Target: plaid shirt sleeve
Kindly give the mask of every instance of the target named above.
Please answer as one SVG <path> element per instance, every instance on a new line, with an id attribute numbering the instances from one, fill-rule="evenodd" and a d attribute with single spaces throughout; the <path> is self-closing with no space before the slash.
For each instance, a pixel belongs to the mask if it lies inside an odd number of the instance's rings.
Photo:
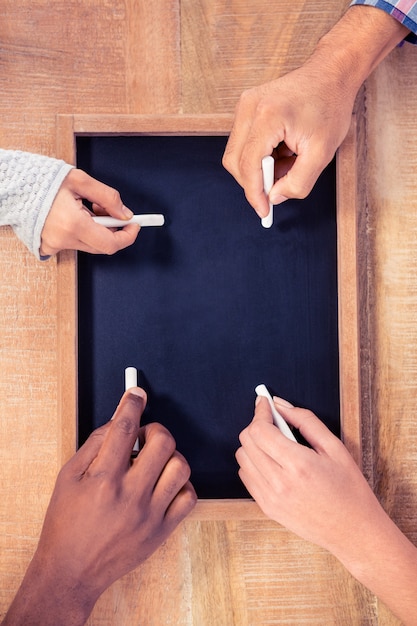
<path id="1" fill-rule="evenodd" d="M 409 0 L 385 1 L 387 0 L 353 0 L 349 6 L 362 5 L 373 6 L 387 12 L 400 22 L 412 32 L 407 36 L 405 40 L 415 44 L 417 44 L 417 1 Z"/>

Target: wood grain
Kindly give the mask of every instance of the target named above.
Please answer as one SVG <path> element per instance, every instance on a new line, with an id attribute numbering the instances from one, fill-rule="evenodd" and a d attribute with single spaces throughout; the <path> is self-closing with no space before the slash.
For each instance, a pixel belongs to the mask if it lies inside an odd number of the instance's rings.
<path id="1" fill-rule="evenodd" d="M 323 603 L 323 592 L 328 599 L 328 570 L 336 568 L 331 577 L 336 577 L 348 604 L 326 599 L 326 617 L 336 623 L 350 612 L 352 588 L 356 590 L 361 614 L 374 614 L 371 596 L 351 579 L 334 561 L 319 559 L 317 548 L 309 546 L 308 555 L 304 561 L 305 544 L 266 519 L 254 502 L 247 500 L 200 500 L 196 508 L 182 527 L 186 548 L 185 553 L 179 553 L 177 542 L 169 549 L 172 539 L 164 546 L 162 563 L 157 555 L 138 572 L 139 579 L 143 580 L 143 569 L 151 580 L 163 571 L 170 579 L 178 577 L 178 571 L 191 572 L 188 600 L 177 598 L 175 623 L 183 624 L 191 611 L 192 623 L 243 624 L 285 620 L 291 615 L 295 623 L 323 619 L 316 608 Z M 338 154 L 338 240 L 340 316 L 339 325 L 341 353 L 341 403 L 346 443 L 361 464 L 361 422 L 360 401 L 361 381 L 359 363 L 359 322 L 360 310 L 358 292 L 360 270 L 358 250 L 358 167 L 363 130 L 360 121 L 364 108 L 359 101 L 350 134 Z M 78 135 L 228 134 L 233 119 L 227 115 L 194 115 L 177 116 L 117 115 L 60 116 L 58 120 L 58 138 L 63 154 L 73 161 L 74 137 Z M 172 618 L 172 589 L 167 603 L 161 602 L 160 595 L 156 606 L 155 597 L 143 600 L 137 608 L 132 601 L 131 609 L 140 623 L 163 624 Z M 251 527 L 253 550 L 249 558 L 249 566 L 241 557 L 248 535 L 236 531 Z M 76 372 L 74 361 L 72 370 L 67 368 L 60 387 L 75 388 Z M 58 285 L 63 284 L 63 293 L 71 292 L 68 269 L 64 264 L 62 276 L 58 265 Z M 110 600 L 101 600 L 94 612 L 94 620 L 106 619 Z M 297 563 L 296 571 L 302 585 L 295 590 L 290 586 L 286 568 L 292 573 L 294 559 Z M 64 343 L 63 354 L 70 353 L 77 339 L 58 332 Z M 62 306 L 64 329 L 71 325 L 73 312 L 69 306 Z M 279 533 L 274 546 L 264 555 L 261 547 L 272 540 L 271 528 Z M 245 580 L 245 566 L 255 571 L 252 586 Z M 76 422 L 76 414 L 71 415 L 66 402 L 61 411 L 66 413 L 66 421 Z M 130 584 L 137 590 L 141 583 L 132 575 Z M 277 585 L 283 590 L 283 596 L 275 597 Z M 72 276 L 72 292 L 76 292 L 75 276 Z M 314 562 L 314 585 L 312 585 L 311 566 Z M 294 554 L 285 548 L 289 545 L 294 546 Z M 67 458 L 74 450 L 70 448 L 63 457 Z M 351 616 L 353 621 L 357 608 L 353 608 Z M 250 612 L 251 599 L 256 609 Z M 272 585 L 269 576 L 275 581 Z"/>
<path id="2" fill-rule="evenodd" d="M 25 149 L 66 158 L 72 147 L 57 135 L 57 114 L 75 116 L 231 114 L 242 90 L 279 75 L 301 63 L 348 3 L 299 0 L 272 5 L 264 0 L 162 0 L 152 3 L 141 0 L 75 0 L 53 4 L 40 0 L 3 0 L 0 24 L 0 138 L 2 147 Z M 361 124 L 357 190 L 344 190 L 347 208 L 356 196 L 356 227 L 360 235 L 351 254 L 362 259 L 359 268 L 359 312 L 349 303 L 343 319 L 359 319 L 359 347 L 355 340 L 345 364 L 359 363 L 360 383 L 342 410 L 351 414 L 360 395 L 360 413 L 349 437 L 355 447 L 358 432 L 362 432 L 362 463 L 385 506 L 408 535 L 415 540 L 417 492 L 415 473 L 417 450 L 415 419 L 415 335 L 416 179 L 417 59 L 409 45 L 392 54 L 367 83 Z M 194 625 L 339 624 L 392 626 L 398 622 L 329 556 L 264 519 L 253 503 L 246 503 L 243 518 L 231 514 L 227 501 L 218 511 L 202 502 L 197 510 L 147 563 L 114 585 L 102 596 L 88 624 Z M 0 229 L 1 306 L 0 329 L 0 401 L 2 478 L 0 492 L 0 615 L 4 614 L 32 554 L 58 467 L 74 443 L 75 388 L 72 382 L 64 387 L 60 384 L 66 371 L 75 369 L 75 347 L 64 353 L 62 348 L 74 336 L 74 294 L 59 284 L 59 275 L 73 280 L 74 262 L 70 253 L 41 264 L 31 257 L 7 227 Z"/>
<path id="3" fill-rule="evenodd" d="M 361 161 L 362 127 L 360 123 L 363 111 L 361 102 L 355 111 L 349 133 L 337 154 L 337 226 L 338 248 L 338 301 L 340 396 L 341 430 L 343 441 L 358 464 L 362 469 L 362 412 L 361 395 L 362 391 L 360 366 L 361 324 L 364 311 L 360 304 L 360 279 L 364 258 L 359 254 L 360 234 L 359 230 L 358 165 Z"/>
<path id="4" fill-rule="evenodd" d="M 417 60 L 413 47 L 407 45 L 394 51 L 388 60 L 381 65 L 368 82 L 367 101 L 373 115 L 368 117 L 368 157 L 366 171 L 368 182 L 368 212 L 369 228 L 373 234 L 370 244 L 372 274 L 371 289 L 372 308 L 371 313 L 373 370 L 372 399 L 372 420 L 374 435 L 374 474 L 375 490 L 383 505 L 399 526 L 413 542 L 417 544 L 417 481 L 416 468 L 417 458 L 415 404 L 417 386 L 416 338 L 417 284 L 416 280 L 417 242 L 415 234 L 417 226 L 417 195 L 416 174 L 417 168 L 416 117 L 415 113 Z M 380 607 L 380 624 L 391 624 L 391 617 L 388 611 Z"/>
<path id="5" fill-rule="evenodd" d="M 260 0 L 249 2 L 245 0 L 182 0 L 181 5 L 182 76 L 183 113 L 226 112 L 233 111 L 238 98 L 243 90 L 272 79 L 298 66 L 312 51 L 319 35 L 323 34 L 341 14 L 346 2 L 333 2 L 330 11 L 328 2 L 285 2 L 275 3 L 272 10 L 269 0 Z"/>
<path id="6" fill-rule="evenodd" d="M 226 520 L 218 521 L 195 521 L 191 519 L 185 521 L 162 547 L 140 568 L 117 583 L 102 596 L 89 622 L 89 626 L 106 625 L 117 626 L 122 623 L 144 624 L 151 626 L 175 625 L 262 626 L 266 624 L 327 624 L 337 626 L 341 624 L 376 624 L 376 604 L 331 556 L 290 534 L 272 522 Z M 362 607 L 358 610 L 358 598 Z"/>

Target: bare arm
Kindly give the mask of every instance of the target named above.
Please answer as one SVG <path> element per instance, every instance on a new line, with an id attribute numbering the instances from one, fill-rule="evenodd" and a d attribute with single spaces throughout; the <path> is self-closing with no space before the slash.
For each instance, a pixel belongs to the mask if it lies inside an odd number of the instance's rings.
<path id="1" fill-rule="evenodd" d="M 175 449 L 175 442 L 167 430 L 159 424 L 152 424 L 140 429 L 140 417 L 146 403 L 146 393 L 138 388 L 134 388 L 124 395 L 112 421 L 94 432 L 80 450 L 63 468 L 59 474 L 46 516 L 38 547 L 20 588 L 3 622 L 3 626 L 56 626 L 61 623 L 70 626 L 80 626 L 85 623 L 97 599 L 108 586 L 148 558 L 192 509 L 197 498 L 189 481 L 190 469 L 184 458 Z M 141 441 L 141 451 L 134 461 L 129 458 L 138 433 Z"/>
<path id="2" fill-rule="evenodd" d="M 287 422 L 299 429 L 304 438 L 311 444 L 311 448 L 292 442 L 285 438 L 273 424 L 270 408 L 266 400 L 262 398 L 257 403 L 253 421 L 240 435 L 241 446 L 236 455 L 240 468 L 239 474 L 246 487 L 266 514 L 300 536 L 330 551 L 341 561 L 351 574 L 380 598 L 408 626 L 417 625 L 417 549 L 401 532 L 384 511 L 359 469 L 343 444 L 309 411 L 293 407 L 282 401 L 276 406 Z"/>
<path id="3" fill-rule="evenodd" d="M 273 203 L 277 204 L 289 198 L 303 198 L 310 192 L 320 174 L 333 157 L 348 131 L 355 99 L 360 86 L 376 66 L 409 32 L 402 24 L 381 10 L 366 6 L 352 6 L 337 24 L 319 41 L 313 55 L 299 68 L 273 81 L 244 92 L 237 106 L 233 128 L 223 158 L 223 164 L 244 189 L 247 199 L 261 217 L 268 213 L 268 202 L 263 190 L 261 167 L 262 158 L 273 153 L 275 159 L 275 183 L 269 197 Z"/>

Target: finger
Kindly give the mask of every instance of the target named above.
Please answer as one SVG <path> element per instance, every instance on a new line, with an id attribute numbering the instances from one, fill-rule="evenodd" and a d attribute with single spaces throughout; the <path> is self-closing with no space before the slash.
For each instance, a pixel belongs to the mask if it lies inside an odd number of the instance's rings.
<path id="1" fill-rule="evenodd" d="M 273 474 L 271 474 L 262 472 L 252 458 L 247 453 L 243 447 L 237 450 L 236 455 L 236 459 L 239 465 L 239 469 L 238 474 L 243 483 L 248 491 L 255 500 L 258 501 L 261 493 L 270 491 L 271 487 L 267 478 Z M 273 466 L 270 471 L 274 471 Z"/>
<path id="2" fill-rule="evenodd" d="M 246 197 L 248 201 L 253 207 L 260 217 L 265 217 L 269 211 L 269 200 L 264 190 L 261 162 L 264 157 L 275 154 L 281 143 L 283 143 L 285 135 L 285 128 L 276 116 L 272 115 L 268 105 L 258 105 L 253 122 L 247 136 L 245 144 L 242 148 L 240 160 L 240 169 L 241 183 L 244 188 Z M 274 178 L 276 179 L 277 174 L 276 170 Z"/>
<path id="3" fill-rule="evenodd" d="M 175 497 L 189 479 L 191 472 L 190 468 L 184 457 L 176 449 L 172 454 L 161 471 L 154 489 L 152 498 L 154 502 L 161 502 L 165 509 Z"/>
<path id="4" fill-rule="evenodd" d="M 160 424 L 156 423 L 152 423 L 145 426 L 140 432 L 140 451 L 132 465 L 131 471 L 131 475 L 134 480 L 139 480 L 148 487 L 148 493 L 152 493 L 156 486 L 160 476 L 169 460 L 175 452 L 176 444 L 174 439 L 168 430 Z"/>
<path id="5" fill-rule="evenodd" d="M 78 234 L 79 239 L 76 245 L 78 250 L 95 254 L 105 254 L 110 255 L 132 244 L 135 240 L 141 227 L 136 224 L 129 224 L 122 229 L 114 231 L 95 223 L 87 212 L 84 212 L 81 218 Z"/>
<path id="6" fill-rule="evenodd" d="M 262 159 L 266 156 L 272 155 L 274 146 L 268 139 L 264 141 L 256 136 L 252 130 L 243 149 L 240 167 L 242 182 L 246 198 L 256 212 L 261 218 L 266 216 L 269 212 L 269 199 L 264 189 L 264 181 L 262 169 Z M 276 178 L 276 171 L 274 171 L 274 181 Z"/>
<path id="7" fill-rule="evenodd" d="M 191 509 L 195 502 L 196 496 L 193 488 L 189 480 L 191 472 L 189 465 L 181 453 L 175 450 L 163 469 L 157 481 L 152 496 L 152 504 L 162 511 L 164 511 L 164 515 L 169 523 L 178 523 Z"/>
<path id="8" fill-rule="evenodd" d="M 127 230 L 130 226 L 123 228 L 123 232 L 127 234 L 122 236 L 119 235 L 115 238 L 111 239 L 107 239 L 106 244 L 102 244 L 102 240 L 95 245 L 90 245 L 78 239 L 66 244 L 65 249 L 70 249 L 97 255 L 100 254 L 112 255 L 121 250 L 133 244 L 136 239 L 139 229 L 128 231 Z M 54 254 L 64 248 L 60 248 L 53 251 L 49 251 L 44 254 Z M 137 226 L 132 223 L 132 227 Z M 99 226 L 99 228 L 104 228 L 103 226 Z"/>
<path id="9" fill-rule="evenodd" d="M 271 154 L 273 146 L 267 141 L 264 148 L 257 137 L 253 138 L 252 124 L 254 119 L 258 101 L 253 92 L 249 91 L 243 93 L 236 109 L 233 127 L 223 157 L 223 165 L 234 177 L 243 188 L 248 201 L 253 207 L 260 217 L 265 217 L 269 211 L 269 203 L 264 190 L 261 162 L 262 158 Z"/>
<path id="10" fill-rule="evenodd" d="M 282 456 L 288 450 L 287 442 L 293 445 L 297 445 L 287 439 L 273 423 L 265 423 L 261 424 L 255 420 L 239 435 L 240 443 L 246 454 L 258 468 L 263 466 L 267 458 L 272 459 L 273 463 L 282 467 Z"/>
<path id="11" fill-rule="evenodd" d="M 235 109 L 234 120 L 232 128 L 225 150 L 223 157 L 223 165 L 227 171 L 232 174 L 239 184 L 243 186 L 240 166 L 241 156 L 249 133 L 256 108 L 256 101 L 250 90 L 243 92 Z"/>
<path id="12" fill-rule="evenodd" d="M 197 495 L 190 481 L 187 481 L 171 502 L 168 507 L 165 514 L 165 522 L 173 529 L 189 514 L 194 507 L 197 501 Z"/>
<path id="13" fill-rule="evenodd" d="M 242 445 L 252 459 L 259 465 L 262 461 L 263 455 L 267 455 L 278 465 L 283 466 L 283 459 L 287 458 L 299 444 L 288 439 L 274 424 L 271 409 L 268 400 L 263 397 L 258 397 L 256 402 L 254 418 L 247 428 L 240 434 L 239 438 Z"/>
<path id="14" fill-rule="evenodd" d="M 286 438 L 274 424 L 271 409 L 267 398 L 259 396 L 256 400 L 254 417 L 251 423 L 240 433 L 239 438 L 246 456 L 251 459 L 252 463 L 258 466 L 262 463 L 265 455 L 271 456 L 275 463 L 279 463 L 278 452 L 280 440 Z"/>
<path id="15" fill-rule="evenodd" d="M 113 416 L 100 451 L 94 462 L 94 473 L 108 473 L 117 474 L 125 471 L 130 465 L 130 459 L 133 447 L 139 433 L 141 416 L 146 405 L 146 394 L 144 390 L 138 387 L 134 387 L 124 394 Z"/>
<path id="16" fill-rule="evenodd" d="M 286 421 L 299 430 L 304 439 L 311 445 L 314 450 L 320 453 L 331 453 L 335 450 L 340 452 L 341 442 L 314 413 L 309 410 L 300 408 L 290 408 L 285 404 L 281 404 L 278 400 L 274 398 L 280 413 Z"/>
<path id="17" fill-rule="evenodd" d="M 255 408 L 253 421 L 261 421 L 267 423 L 273 424 L 273 418 L 271 409 L 267 398 L 263 396 L 257 396 L 255 403 Z"/>
<path id="18" fill-rule="evenodd" d="M 263 157 L 269 155 L 262 155 L 257 164 L 254 163 L 249 174 L 244 177 L 244 188 L 245 196 L 250 205 L 252 206 L 259 217 L 262 218 L 267 216 L 269 212 L 269 199 L 264 189 L 264 183 L 261 163 Z M 249 171 L 249 166 L 245 163 L 243 163 L 242 167 Z"/>
<path id="19" fill-rule="evenodd" d="M 285 175 L 279 178 L 271 190 L 270 195 L 271 202 L 277 204 L 289 198 L 303 199 L 310 193 L 320 175 L 331 159 L 323 158 L 323 155 L 317 151 L 307 150 L 299 153 L 293 162 L 292 166 Z"/>
<path id="20" fill-rule="evenodd" d="M 254 436 L 260 439 L 264 436 L 265 429 L 265 425 L 273 425 L 272 413 L 270 409 L 269 404 L 266 398 L 258 396 L 255 402 L 255 410 L 253 419 L 247 427 L 240 432 L 239 437 L 240 444 L 245 447 L 249 445 Z"/>
<path id="21" fill-rule="evenodd" d="M 130 219 L 133 214 L 122 202 L 119 192 L 113 188 L 93 178 L 81 170 L 76 169 L 71 171 L 68 182 L 72 191 L 80 197 L 90 201 L 96 205 L 99 205 L 105 212 L 114 217 L 121 219 Z"/>
<path id="22" fill-rule="evenodd" d="M 111 255 L 133 244 L 140 230 L 140 226 L 137 224 L 130 224 L 113 232 L 104 227 L 100 226 L 98 228 L 104 228 L 108 231 L 105 237 L 105 243 L 100 245 L 99 253 L 104 254 Z"/>
<path id="23" fill-rule="evenodd" d="M 87 470 L 93 461 L 97 456 L 103 444 L 109 424 L 106 424 L 98 428 L 93 431 L 85 442 L 76 453 L 66 464 L 61 471 L 62 473 L 67 472 L 71 473 L 74 476 L 82 476 Z"/>

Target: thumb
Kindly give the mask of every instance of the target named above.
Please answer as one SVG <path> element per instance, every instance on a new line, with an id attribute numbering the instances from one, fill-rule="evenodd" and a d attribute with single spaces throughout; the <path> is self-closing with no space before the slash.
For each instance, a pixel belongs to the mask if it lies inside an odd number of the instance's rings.
<path id="1" fill-rule="evenodd" d="M 273 423 L 272 412 L 267 398 L 263 396 L 258 396 L 255 401 L 255 410 L 253 420 L 254 422 L 258 422 Z"/>
<path id="2" fill-rule="evenodd" d="M 147 396 L 145 391 L 138 387 L 133 387 L 124 393 L 114 414 L 108 423 L 94 431 L 72 459 L 67 464 L 73 473 L 84 473 L 94 462 L 95 472 L 101 472 L 115 471 L 124 469 L 130 457 L 134 443 L 138 435 L 140 426 L 140 420 L 146 405 Z"/>
<path id="3" fill-rule="evenodd" d="M 321 173 L 331 160 L 323 159 L 322 155 L 315 155 L 311 151 L 298 154 L 294 161 L 292 166 L 285 175 L 276 181 L 269 194 L 270 200 L 273 204 L 278 204 L 290 198 L 303 199 L 310 193 Z"/>

